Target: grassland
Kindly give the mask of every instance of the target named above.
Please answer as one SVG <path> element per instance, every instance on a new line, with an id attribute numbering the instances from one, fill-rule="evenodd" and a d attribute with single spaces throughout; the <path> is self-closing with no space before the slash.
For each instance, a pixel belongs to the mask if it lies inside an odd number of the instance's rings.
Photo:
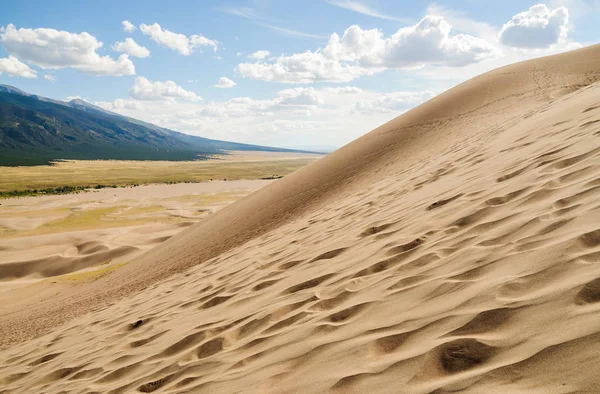
<path id="1" fill-rule="evenodd" d="M 152 161 L 61 161 L 49 166 L 15 167 L 0 167 L 0 197 L 9 197 L 46 194 L 64 194 L 84 191 L 89 188 L 119 187 L 158 183 L 178 183 L 189 182 L 193 183 L 211 180 L 270 179 L 286 175 L 314 161 L 316 156 L 283 158 L 246 161 L 234 160 L 215 160 L 182 162 Z"/>

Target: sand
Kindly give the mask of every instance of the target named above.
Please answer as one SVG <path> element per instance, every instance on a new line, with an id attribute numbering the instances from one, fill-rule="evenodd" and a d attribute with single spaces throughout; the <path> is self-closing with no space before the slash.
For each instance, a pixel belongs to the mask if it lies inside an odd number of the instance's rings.
<path id="1" fill-rule="evenodd" d="M 600 377 L 596 368 L 600 347 L 600 46 L 511 65 L 472 79 L 397 118 L 335 152 L 239 200 L 97 280 L 51 296 L 27 308 L 2 314 L 0 335 L 6 348 L 0 354 L 0 384 L 6 392 L 55 392 L 346 393 L 404 392 L 409 393 L 593 393 L 600 392 Z"/>
<path id="2" fill-rule="evenodd" d="M 13 309 L 20 306 L 20 302 L 34 303 L 38 300 L 30 295 L 32 289 L 28 286 L 43 281 L 47 284 L 76 284 L 95 278 L 92 273 L 120 266 L 236 200 L 272 182 L 268 180 L 245 180 L 241 181 L 216 181 L 200 183 L 167 185 L 148 185 L 131 188 L 100 189 L 77 194 L 2 199 L 0 205 L 0 310 Z M 16 288 L 28 287 L 17 292 Z M 56 292 L 58 286 L 50 286 Z"/>

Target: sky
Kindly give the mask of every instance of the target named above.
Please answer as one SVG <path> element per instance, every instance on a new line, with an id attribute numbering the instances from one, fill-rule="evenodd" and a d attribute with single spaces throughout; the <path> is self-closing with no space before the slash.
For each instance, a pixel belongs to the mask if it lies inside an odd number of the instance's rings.
<path id="1" fill-rule="evenodd" d="M 31 93 L 60 100 L 80 98 L 105 109 L 189 134 L 224 140 L 287 147 L 340 147 L 455 85 L 484 72 L 517 61 L 570 50 L 600 42 L 600 0 L 549 0 L 544 3 L 521 0 L 453 0 L 432 2 L 400 0 L 317 0 L 295 1 L 256 0 L 220 1 L 63 1 L 2 0 L 0 12 L 0 84 L 9 84 Z"/>

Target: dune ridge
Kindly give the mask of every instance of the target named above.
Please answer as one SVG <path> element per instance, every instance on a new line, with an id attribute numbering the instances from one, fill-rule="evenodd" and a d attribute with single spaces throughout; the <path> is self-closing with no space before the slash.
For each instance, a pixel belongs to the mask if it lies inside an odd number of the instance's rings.
<path id="1" fill-rule="evenodd" d="M 439 392 L 599 392 L 600 382 L 593 363 L 600 349 L 600 284 L 600 100 L 600 45 L 507 66 L 467 81 L 382 126 L 332 154 L 240 200 L 93 283 L 53 297 L 27 310 L 6 312 L 0 323 L 3 345 L 21 343 L 0 353 L 0 382 L 5 391 L 66 392 L 345 392 Z"/>

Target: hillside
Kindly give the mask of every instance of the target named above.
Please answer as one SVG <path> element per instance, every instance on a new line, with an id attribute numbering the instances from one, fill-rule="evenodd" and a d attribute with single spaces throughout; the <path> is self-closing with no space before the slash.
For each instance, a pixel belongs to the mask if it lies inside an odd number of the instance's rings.
<path id="1" fill-rule="evenodd" d="M 50 161 L 60 159 L 112 159 L 135 160 L 194 160 L 210 154 L 219 153 L 225 150 L 247 150 L 284 152 L 292 150 L 222 141 L 188 135 L 163 128 L 107 111 L 81 100 L 73 100 L 67 103 L 32 95 L 10 86 L 0 85 L 0 166 L 47 164 Z"/>
<path id="2" fill-rule="evenodd" d="M 235 202 L 114 271 L 91 282 L 68 286 L 43 281 L 3 299 L 5 307 L 0 310 L 0 343 L 9 348 L 0 352 L 0 383 L 6 392 L 93 392 L 329 393 L 599 393 L 600 379 L 596 369 L 600 340 L 600 44 L 587 48 L 506 66 L 469 80 L 389 122 L 327 156 Z"/>

